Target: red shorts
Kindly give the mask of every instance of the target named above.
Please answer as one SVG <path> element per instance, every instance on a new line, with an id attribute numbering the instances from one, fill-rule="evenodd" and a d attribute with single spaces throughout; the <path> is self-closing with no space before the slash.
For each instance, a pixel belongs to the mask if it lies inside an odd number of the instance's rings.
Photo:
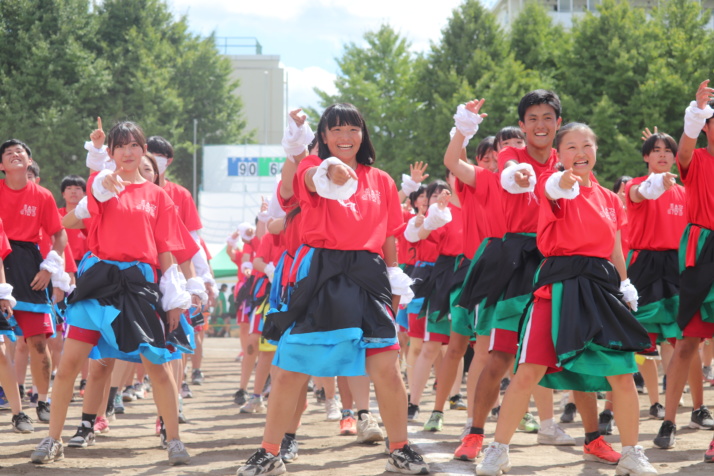
<path id="1" fill-rule="evenodd" d="M 657 342 L 659 334 L 655 333 L 648 333 L 649 339 L 650 337 L 651 347 L 645 350 L 637 353 L 646 355 L 651 354 L 657 351 Z M 669 338 L 665 340 L 673 346 L 677 345 L 676 344 L 676 338 Z"/>
<path id="2" fill-rule="evenodd" d="M 517 332 L 502 329 L 492 328 L 491 332 L 489 348 L 489 352 L 494 351 L 498 351 L 514 355 L 516 355 L 518 351 L 518 345 L 519 337 Z"/>
<path id="3" fill-rule="evenodd" d="M 262 334 L 260 329 L 260 325 L 262 320 L 262 315 L 255 312 L 250 315 L 249 321 L 249 334 Z"/>
<path id="4" fill-rule="evenodd" d="M 387 347 L 377 348 L 370 348 L 366 349 L 366 357 L 368 357 L 379 354 L 385 352 L 395 350 L 399 351 L 400 347 L 398 343 L 392 345 Z"/>
<path id="5" fill-rule="evenodd" d="M 550 369 L 555 370 L 561 369 L 557 365 L 557 359 L 551 333 L 552 325 L 552 302 L 546 299 L 535 297 L 533 303 L 532 312 L 525 332 L 520 355 L 519 364 L 528 363 L 546 366 Z"/>
<path id="6" fill-rule="evenodd" d="M 63 334 L 64 330 L 64 323 L 58 323 L 56 327 L 56 332 L 57 336 L 61 336 Z"/>
<path id="7" fill-rule="evenodd" d="M 16 320 L 25 340 L 30 337 L 44 334 L 46 337 L 50 337 L 55 331 L 52 320 L 49 314 L 15 310 L 13 314 Z"/>
<path id="8" fill-rule="evenodd" d="M 204 331 L 204 325 L 198 325 L 194 327 L 194 333 L 199 333 Z"/>
<path id="9" fill-rule="evenodd" d="M 424 339 L 426 319 L 425 317 L 419 319 L 417 314 L 408 314 L 409 323 L 408 336 L 419 339 Z"/>
<path id="10" fill-rule="evenodd" d="M 707 339 L 714 336 L 714 323 L 704 322 L 701 318 L 701 313 L 698 311 L 692 318 L 685 328 L 682 330 L 683 337 L 698 337 L 702 339 Z"/>
<path id="11" fill-rule="evenodd" d="M 398 325 L 398 332 L 401 333 L 407 333 L 408 331 L 408 329 L 400 325 Z"/>
<path id="12" fill-rule="evenodd" d="M 250 314 L 245 314 L 244 311 L 245 306 L 244 305 L 237 311 L 236 318 L 236 324 L 241 325 L 239 324 L 249 323 L 250 321 Z"/>
<path id="13" fill-rule="evenodd" d="M 425 330 L 424 335 L 424 339 L 423 337 L 424 342 L 439 342 L 444 345 L 448 345 L 451 336 L 442 334 L 429 332 Z"/>
<path id="14" fill-rule="evenodd" d="M 101 334 L 99 331 L 86 329 L 74 326 L 70 326 L 67 336 L 67 339 L 72 339 L 95 346 L 98 344 Z"/>

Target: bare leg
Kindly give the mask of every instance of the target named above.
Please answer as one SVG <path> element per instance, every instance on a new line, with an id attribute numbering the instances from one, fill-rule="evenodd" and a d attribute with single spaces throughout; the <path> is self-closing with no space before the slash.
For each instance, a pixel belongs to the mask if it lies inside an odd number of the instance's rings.
<path id="1" fill-rule="evenodd" d="M 509 444 L 512 437 L 515 432 L 522 417 L 526 413 L 530 396 L 537 384 L 548 369 L 544 366 L 533 364 L 525 363 L 519 365 L 518 370 L 505 393 L 502 403 L 497 426 L 494 438 L 495 441 L 502 444 Z M 476 425 L 476 419 L 474 419 L 474 425 Z"/>
<path id="2" fill-rule="evenodd" d="M 489 345 L 489 340 L 488 336 L 478 336 L 474 348 L 474 353 L 468 373 L 467 378 L 467 404 L 470 414 L 475 405 L 475 392 L 476 386 L 482 371 L 488 359 L 489 355 L 488 351 Z"/>
<path id="3" fill-rule="evenodd" d="M 650 405 L 651 406 L 659 402 L 659 395 L 658 376 L 656 362 L 651 359 L 645 359 L 644 363 L 638 366 L 639 371 L 643 378 L 648 394 Z"/>
<path id="4" fill-rule="evenodd" d="M 19 384 L 24 385 L 26 381 L 27 371 L 29 360 L 29 349 L 26 342 L 23 338 L 19 338 L 15 344 L 14 363 L 17 380 Z"/>
<path id="5" fill-rule="evenodd" d="M 10 361 L 6 356 L 5 344 L 0 344 L 0 383 L 10 404 L 11 410 L 13 415 L 16 415 L 22 411 L 21 397 L 13 368 Z"/>
<path id="6" fill-rule="evenodd" d="M 683 392 L 691 362 L 698 350 L 699 338 L 693 337 L 685 337 L 678 341 L 666 372 L 667 379 L 667 383 L 665 403 L 665 420 L 675 422 L 677 407 Z"/>
<path id="7" fill-rule="evenodd" d="M 92 344 L 81 342 L 68 337 L 65 342 L 63 352 L 63 356 L 60 367 L 58 368 L 53 387 L 53 402 L 49 426 L 49 435 L 54 439 L 60 439 L 73 392 L 74 382 L 84 362 L 92 348 Z"/>
<path id="8" fill-rule="evenodd" d="M 620 438 L 622 446 L 633 446 L 637 445 L 639 432 L 639 401 L 637 391 L 631 374 L 624 374 L 620 375 L 606 377 L 613 389 L 613 400 L 614 412 L 617 416 Z"/>
<path id="9" fill-rule="evenodd" d="M 370 404 L 370 377 L 366 376 L 357 376 L 355 377 L 346 377 L 357 410 L 369 410 Z"/>
<path id="10" fill-rule="evenodd" d="M 583 428 L 585 433 L 592 433 L 598 431 L 598 413 L 597 398 L 595 393 L 589 392 L 573 391 L 573 399 L 581 416 Z"/>
<path id="11" fill-rule="evenodd" d="M 275 353 L 274 351 L 261 351 L 258 356 L 258 362 L 255 370 L 254 387 L 253 393 L 257 395 L 261 394 L 271 370 L 273 358 Z M 334 382 L 334 378 L 332 378 L 333 383 L 332 388 L 332 399 L 335 395 Z"/>
<path id="12" fill-rule="evenodd" d="M 455 382 L 460 386 L 462 372 L 458 372 L 459 368 L 463 369 L 463 357 L 468 346 L 469 336 L 465 336 L 451 331 L 450 340 L 440 366 L 437 371 L 437 379 L 439 383 L 437 388 L 434 406 L 435 411 L 443 411 L 446 400 L 452 395 L 459 393 L 459 391 L 453 392 L 452 386 Z M 451 389 L 451 395 L 449 394 Z"/>
<path id="13" fill-rule="evenodd" d="M 368 357 L 366 365 L 367 371 L 374 384 L 376 397 L 379 405 L 380 414 L 385 428 L 390 441 L 396 443 L 408 440 L 407 431 L 407 398 L 406 389 L 401 378 L 397 362 L 398 360 L 397 351 L 386 351 Z"/>
<path id="14" fill-rule="evenodd" d="M 279 445 L 282 441 L 284 435 L 289 429 L 298 409 L 298 402 L 300 398 L 295 392 L 296 388 L 305 388 L 309 379 L 308 375 L 300 373 L 288 371 L 274 366 L 271 375 L 272 388 L 270 402 L 267 412 L 266 421 L 263 437 L 264 442 L 271 444 Z"/>
<path id="15" fill-rule="evenodd" d="M 503 376 L 507 369 L 513 365 L 515 359 L 514 355 L 499 351 L 492 351 L 489 355 L 489 359 L 486 366 L 482 369 L 476 388 L 476 392 L 479 396 L 472 407 L 471 414 L 473 421 L 472 425 L 479 428 L 483 428 L 489 413 L 500 393 L 500 383 Z M 525 403 L 521 405 L 524 409 L 517 417 L 516 424 L 516 428 L 526 411 L 532 388 L 529 389 L 527 394 L 523 396 Z M 519 374 L 521 370 L 522 365 L 519 365 Z M 507 390 L 510 391 L 513 381 Z M 501 413 L 499 413 L 499 422 L 500 418 Z M 503 404 L 501 412 L 503 411 Z"/>
<path id="16" fill-rule="evenodd" d="M 440 355 L 442 344 L 441 342 L 428 341 L 423 344 L 422 349 L 417 359 L 413 373 L 413 385 L 410 381 L 410 391 L 409 400 L 411 404 L 419 405 L 426 384 L 430 375 L 432 366 L 438 355 Z"/>
<path id="17" fill-rule="evenodd" d="M 168 363 L 159 365 L 152 363 L 142 355 L 141 357 L 147 371 L 152 381 L 153 397 L 157 407 L 159 415 L 163 418 L 166 434 L 167 441 L 179 438 L 178 407 L 178 392 L 177 387 Z"/>
<path id="18" fill-rule="evenodd" d="M 418 338 L 410 337 L 409 346 L 409 352 L 407 356 L 407 382 L 410 393 L 413 385 L 413 377 L 414 367 L 423 345 L 423 340 Z"/>
<path id="19" fill-rule="evenodd" d="M 51 364 L 51 358 L 47 343 L 46 335 L 42 335 L 32 336 L 27 339 L 27 345 L 29 349 L 30 357 L 30 368 L 33 379 L 33 383 L 37 388 L 39 395 L 47 395 L 49 391 Z"/>
<path id="20" fill-rule="evenodd" d="M 242 362 L 240 382 L 240 389 L 247 389 L 251 375 L 253 371 L 258 355 L 259 350 L 258 347 L 260 334 L 249 334 L 248 339 L 247 346 L 244 350 L 244 354 Z"/>

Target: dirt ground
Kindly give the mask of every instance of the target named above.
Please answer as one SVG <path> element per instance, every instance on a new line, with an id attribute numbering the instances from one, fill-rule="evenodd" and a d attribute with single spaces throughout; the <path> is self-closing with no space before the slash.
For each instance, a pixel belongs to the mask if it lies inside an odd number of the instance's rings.
<path id="1" fill-rule="evenodd" d="M 260 444 L 265 415 L 241 415 L 231 396 L 237 388 L 239 364 L 234 361 L 240 347 L 236 338 L 208 338 L 203 369 L 206 379 L 202 386 L 192 387 L 194 398 L 185 400 L 185 413 L 190 422 L 181 426 L 182 439 L 193 457 L 190 466 L 170 467 L 154 433 L 154 406 L 151 400 L 140 400 L 126 405 L 126 413 L 110 423 L 111 432 L 97 437 L 97 444 L 87 449 L 65 448 L 65 460 L 39 467 L 28 462 L 31 451 L 47 432 L 47 424 L 35 423 L 35 434 L 22 435 L 11 432 L 9 411 L 0 412 L 0 475 L 74 475 L 78 473 L 89 476 L 112 475 L 187 475 L 194 474 L 233 475 L 238 467 Z M 364 446 L 355 444 L 352 437 L 337 436 L 338 423 L 325 421 L 324 407 L 311 397 L 299 432 L 300 458 L 288 466 L 289 473 L 305 475 L 384 475 L 385 457 L 382 445 Z M 714 432 L 682 428 L 689 420 L 688 408 L 681 408 L 678 420 L 680 427 L 676 449 L 666 451 L 654 448 L 652 442 L 661 422 L 647 419 L 648 396 L 641 396 L 641 442 L 648 456 L 660 474 L 704 475 L 713 473 L 714 467 L 701 461 Z M 614 475 L 614 467 L 581 460 L 582 446 L 566 447 L 538 446 L 534 435 L 517 433 L 511 447 L 512 475 Z M 444 432 L 427 434 L 416 424 L 409 424 L 409 434 L 412 442 L 431 464 L 432 475 L 465 475 L 474 473 L 474 464 L 453 460 L 452 455 L 467 413 L 447 410 Z M 63 436 L 65 443 L 74 433 L 81 411 L 81 401 L 72 404 Z M 577 416 L 575 422 L 564 427 L 582 445 L 582 427 Z M 434 392 L 427 390 L 422 406 L 421 424 L 426 421 Z M 714 389 L 706 386 L 705 401 L 711 403 L 714 398 Z M 619 439 L 616 433 L 607 439 L 619 450 Z M 496 423 L 489 422 L 486 428 L 488 442 Z M 690 404 L 689 396 L 685 394 L 685 403 Z M 29 409 L 28 414 L 34 417 L 34 409 Z M 373 401 L 373 411 L 378 411 Z"/>

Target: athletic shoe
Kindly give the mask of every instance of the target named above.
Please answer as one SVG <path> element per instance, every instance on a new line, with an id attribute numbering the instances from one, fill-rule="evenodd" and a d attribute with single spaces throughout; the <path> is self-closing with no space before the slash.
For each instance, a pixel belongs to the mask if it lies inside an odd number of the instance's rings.
<path id="1" fill-rule="evenodd" d="M 168 442 L 168 459 L 170 465 L 184 465 L 190 463 L 190 456 L 185 446 L 179 439 L 174 439 Z"/>
<path id="2" fill-rule="evenodd" d="M 68 447 L 74 447 L 85 448 L 91 446 L 95 444 L 95 434 L 92 428 L 89 427 L 89 422 L 83 421 L 81 425 L 77 429 L 75 435 L 70 439 L 68 443 Z"/>
<path id="3" fill-rule="evenodd" d="M 125 412 L 125 408 L 123 402 L 122 396 L 118 392 L 115 396 L 114 401 L 114 413 L 117 414 L 124 414 Z"/>
<path id="4" fill-rule="evenodd" d="M 408 421 L 416 421 L 419 415 L 419 406 L 411 403 L 408 404 L 407 415 Z"/>
<path id="5" fill-rule="evenodd" d="M 564 411 L 560 417 L 560 421 L 563 423 L 571 423 L 574 421 L 575 415 L 577 411 L 576 405 L 573 403 L 566 403 Z"/>
<path id="6" fill-rule="evenodd" d="M 636 387 L 638 394 L 644 394 L 644 380 L 642 376 L 639 372 L 637 372 L 633 374 L 633 378 L 635 382 Z"/>
<path id="7" fill-rule="evenodd" d="M 23 412 L 20 412 L 16 415 L 12 415 L 12 423 L 13 431 L 17 433 L 33 433 L 34 429 L 31 418 Z"/>
<path id="8" fill-rule="evenodd" d="M 181 387 L 181 391 L 180 393 L 183 398 L 192 398 L 193 396 L 189 386 L 187 382 L 184 382 Z"/>
<path id="9" fill-rule="evenodd" d="M 50 420 L 50 403 L 46 402 L 38 401 L 36 409 L 37 417 L 40 422 L 48 423 Z"/>
<path id="10" fill-rule="evenodd" d="M 280 452 L 280 457 L 284 463 L 289 463 L 294 461 L 298 458 L 298 454 L 299 446 L 297 440 L 285 435 L 281 443 Z"/>
<path id="11" fill-rule="evenodd" d="M 453 396 L 449 399 L 450 407 L 451 410 L 467 410 L 467 406 L 462 397 L 460 394 L 458 394 Z"/>
<path id="12" fill-rule="evenodd" d="M 510 470 L 511 466 L 508 453 L 509 449 L 508 445 L 493 442 L 485 449 L 483 461 L 477 465 L 476 474 L 480 476 L 498 476 Z"/>
<path id="13" fill-rule="evenodd" d="M 248 402 L 240 408 L 240 413 L 262 413 L 265 409 L 264 404 L 263 406 L 262 396 L 258 395 L 254 395 L 250 397 Z"/>
<path id="14" fill-rule="evenodd" d="M 456 450 L 454 454 L 454 459 L 457 459 L 465 461 L 472 461 L 476 459 L 480 453 L 482 448 L 484 436 L 483 434 L 467 434 L 462 440 L 461 444 Z"/>
<path id="15" fill-rule="evenodd" d="M 285 473 L 286 469 L 282 459 L 278 456 L 273 455 L 267 452 L 264 448 L 260 448 L 247 460 L 246 464 L 238 469 L 237 476 L 277 476 Z"/>
<path id="16" fill-rule="evenodd" d="M 705 382 L 710 380 L 710 378 L 712 370 L 711 366 L 703 366 L 702 369 L 702 375 L 703 373 L 702 380 L 705 381 Z"/>
<path id="17" fill-rule="evenodd" d="M 156 418 L 155 429 L 155 435 L 158 436 L 160 435 L 162 427 L 162 421 L 160 417 L 158 417 Z"/>
<path id="18" fill-rule="evenodd" d="M 714 420 L 711 413 L 709 411 L 706 406 L 703 405 L 697 410 L 692 411 L 691 418 L 689 425 L 690 428 L 699 429 L 712 429 L 714 426 Z"/>
<path id="19" fill-rule="evenodd" d="M 166 449 L 168 449 L 167 439 L 167 435 L 164 423 L 163 424 L 163 419 L 161 419 L 161 427 L 159 435 L 160 439 L 160 444 L 161 448 Z"/>
<path id="20" fill-rule="evenodd" d="M 583 449 L 583 458 L 587 461 L 594 461 L 609 464 L 617 464 L 621 456 L 618 452 L 614 450 L 610 444 L 601 436 L 599 437 L 588 444 L 584 444 Z"/>
<path id="21" fill-rule="evenodd" d="M 705 453 L 704 458 L 704 462 L 709 463 L 710 463 L 714 462 L 714 440 L 711 441 L 708 449 Z"/>
<path id="22" fill-rule="evenodd" d="M 624 449 L 621 457 L 616 468 L 616 475 L 645 476 L 655 476 L 658 474 L 656 470 L 649 462 L 641 446 L 631 446 Z"/>
<path id="23" fill-rule="evenodd" d="M 537 433 L 540 429 L 540 425 L 536 420 L 531 413 L 526 413 L 519 424 L 517 430 L 528 433 Z"/>
<path id="24" fill-rule="evenodd" d="M 38 403 L 38 397 L 39 397 L 38 393 L 34 393 L 30 396 L 29 407 L 34 408 L 36 408 Z"/>
<path id="25" fill-rule="evenodd" d="M 384 437 L 382 431 L 373 415 L 370 413 L 362 413 L 357 422 L 357 437 L 356 439 L 357 443 L 373 443 L 383 441 Z"/>
<path id="26" fill-rule="evenodd" d="M 604 392 L 596 392 L 597 401 L 598 400 L 605 400 L 606 398 L 606 393 Z"/>
<path id="27" fill-rule="evenodd" d="M 32 453 L 31 456 L 31 462 L 37 464 L 43 464 L 58 461 L 64 459 L 63 445 L 61 440 L 56 440 L 48 436 L 43 439 Z"/>
<path id="28" fill-rule="evenodd" d="M 443 412 L 432 412 L 428 420 L 423 427 L 424 431 L 428 431 L 435 432 L 442 431 L 443 427 L 444 417 Z"/>
<path id="29" fill-rule="evenodd" d="M 125 388 L 121 395 L 123 402 L 131 402 L 136 400 L 137 399 L 137 395 L 135 394 L 133 386 L 129 385 L 125 387 Z"/>
<path id="30" fill-rule="evenodd" d="M 81 379 L 80 382 L 79 389 L 79 393 L 80 397 L 83 397 L 85 392 L 87 380 L 85 379 Z"/>
<path id="31" fill-rule="evenodd" d="M 575 445 L 575 440 L 569 435 L 558 425 L 552 422 L 549 426 L 542 426 L 538 432 L 537 440 L 538 444 L 549 445 L 568 446 Z"/>
<path id="32" fill-rule="evenodd" d="M 386 471 L 407 474 L 429 474 L 429 468 L 427 464 L 423 459 L 422 456 L 417 453 L 406 443 L 401 449 L 397 449 L 392 452 L 391 453 L 386 464 Z"/>
<path id="33" fill-rule="evenodd" d="M 473 420 L 472 418 L 468 418 L 462 430 L 460 437 L 460 441 L 464 441 L 463 440 L 470 432 L 470 430 L 472 426 Z"/>
<path id="34" fill-rule="evenodd" d="M 204 378 L 204 376 L 200 369 L 193 369 L 192 374 L 191 381 L 192 379 L 191 384 L 196 385 L 202 385 Z"/>
<path id="35" fill-rule="evenodd" d="M 338 403 L 334 397 L 330 399 L 326 399 L 325 403 L 326 419 L 328 421 L 337 421 L 341 420 L 342 416 L 340 411 L 338 407 Z"/>
<path id="36" fill-rule="evenodd" d="M 657 435 L 654 439 L 654 444 L 658 447 L 663 449 L 667 449 L 675 447 L 676 433 L 676 425 L 672 422 L 668 420 L 664 420 L 662 424 Z"/>
<path id="37" fill-rule="evenodd" d="M 650 419 L 654 419 L 663 420 L 665 416 L 665 411 L 663 406 L 658 402 L 657 402 L 651 406 L 649 410 L 649 417 Z"/>
<path id="38" fill-rule="evenodd" d="M 188 423 L 188 421 L 184 414 L 182 410 L 181 409 L 178 413 L 178 420 L 179 424 L 184 424 Z"/>
<path id="39" fill-rule="evenodd" d="M 133 386 L 133 391 L 137 399 L 143 399 L 145 398 L 145 394 L 144 385 L 140 382 L 136 382 Z"/>
<path id="40" fill-rule="evenodd" d="M 349 415 L 350 416 L 344 417 L 340 420 L 340 432 L 339 434 L 343 436 L 356 435 L 357 433 L 356 421 L 353 416 Z"/>
<path id="41" fill-rule="evenodd" d="M 247 394 L 245 390 L 241 389 L 240 389 L 234 393 L 234 403 L 240 406 L 245 404 L 247 400 Z"/>
<path id="42" fill-rule="evenodd" d="M 97 416 L 95 420 L 94 429 L 94 433 L 96 434 L 109 433 L 110 429 L 107 418 L 101 416 Z"/>
<path id="43" fill-rule="evenodd" d="M 318 403 L 322 403 L 326 400 L 324 388 L 316 388 L 314 391 L 314 395 L 317 402 Z"/>
<path id="44" fill-rule="evenodd" d="M 489 421 L 497 422 L 500 411 L 500 405 L 491 409 L 490 414 L 488 418 Z"/>
<path id="45" fill-rule="evenodd" d="M 612 411 L 608 409 L 604 409 L 599 415 L 599 422 L 598 427 L 600 435 L 611 435 L 613 430 L 613 424 L 614 416 Z"/>
<path id="46" fill-rule="evenodd" d="M 510 384 L 510 379 L 506 377 L 502 379 L 500 385 L 500 392 L 504 394 Z"/>

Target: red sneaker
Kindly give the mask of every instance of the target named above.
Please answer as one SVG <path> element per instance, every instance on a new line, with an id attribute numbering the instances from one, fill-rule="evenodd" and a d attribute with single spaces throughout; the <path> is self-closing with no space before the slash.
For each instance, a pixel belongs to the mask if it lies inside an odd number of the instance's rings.
<path id="1" fill-rule="evenodd" d="M 351 417 L 347 417 L 340 420 L 340 435 L 346 436 L 353 435 L 357 434 L 356 422 L 355 418 Z"/>
<path id="2" fill-rule="evenodd" d="M 704 459 L 705 462 L 710 463 L 714 462 L 714 440 L 711 441 L 708 450 L 705 452 Z"/>
<path id="3" fill-rule="evenodd" d="M 108 420 L 105 417 L 101 416 L 97 416 L 95 420 L 94 429 L 95 434 L 97 434 L 108 433 L 110 429 L 108 424 Z"/>
<path id="4" fill-rule="evenodd" d="M 472 461 L 476 459 L 480 453 L 483 443 L 484 435 L 474 434 L 468 434 L 463 439 L 460 446 L 457 449 L 454 454 L 454 458 L 457 459 L 467 461 Z"/>
<path id="5" fill-rule="evenodd" d="M 586 461 L 595 461 L 607 464 L 617 464 L 620 459 L 621 454 L 614 450 L 608 442 L 601 436 L 587 445 L 586 443 L 583 448 L 583 456 Z"/>

